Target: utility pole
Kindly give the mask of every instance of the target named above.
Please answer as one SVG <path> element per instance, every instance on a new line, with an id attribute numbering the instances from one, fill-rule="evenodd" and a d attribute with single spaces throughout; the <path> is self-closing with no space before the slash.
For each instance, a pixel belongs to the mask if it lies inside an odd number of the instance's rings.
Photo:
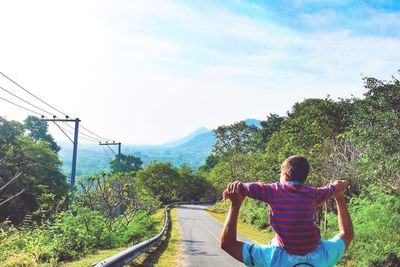
<path id="1" fill-rule="evenodd" d="M 104 145 L 108 146 L 113 145 L 118 145 L 118 150 L 117 161 L 118 171 L 121 171 L 121 142 L 116 142 L 114 141 L 109 143 L 108 141 L 104 142 L 99 142 L 99 145 Z"/>
<path id="2" fill-rule="evenodd" d="M 73 150 L 73 154 L 71 171 L 70 184 L 70 188 L 69 205 L 72 205 L 74 196 L 74 191 L 75 179 L 76 171 L 77 151 L 78 144 L 79 124 L 80 120 L 79 118 L 73 119 L 69 119 L 67 116 L 66 119 L 59 119 L 55 118 L 51 119 L 43 119 L 42 117 L 42 121 L 61 122 L 75 122 L 74 133 Z"/>

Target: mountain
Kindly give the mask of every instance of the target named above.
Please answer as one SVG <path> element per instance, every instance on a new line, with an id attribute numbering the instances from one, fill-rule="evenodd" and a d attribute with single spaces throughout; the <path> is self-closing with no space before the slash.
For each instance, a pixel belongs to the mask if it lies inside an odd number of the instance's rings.
<path id="1" fill-rule="evenodd" d="M 184 144 L 190 141 L 194 138 L 201 134 L 213 132 L 209 129 L 204 127 L 202 127 L 184 137 L 174 141 L 161 145 L 159 146 L 162 147 L 167 147 L 171 148 L 179 146 Z"/>
<path id="2" fill-rule="evenodd" d="M 122 153 L 134 155 L 140 157 L 146 166 L 152 162 L 171 162 L 176 166 L 186 165 L 195 170 L 204 163 L 206 158 L 211 152 L 215 139 L 213 131 L 203 127 L 182 138 L 171 142 L 159 145 L 122 145 Z M 87 144 L 83 143 L 78 145 L 78 151 L 76 175 L 81 176 L 94 175 L 100 172 L 100 170 L 109 170 L 109 163 L 114 157 L 117 152 L 115 147 L 100 146 L 96 144 Z M 62 172 L 68 176 L 70 175 L 72 160 L 72 143 L 60 142 L 59 144 L 62 148 L 59 153 L 60 159 L 63 161 Z"/>
<path id="3" fill-rule="evenodd" d="M 245 119 L 244 121 L 247 125 L 252 126 L 254 126 L 258 128 L 261 128 L 261 121 L 256 119 Z"/>
<path id="4" fill-rule="evenodd" d="M 122 144 L 122 153 L 128 154 L 132 154 L 141 158 L 145 167 L 152 162 L 171 162 L 176 166 L 186 165 L 195 170 L 204 163 L 206 158 L 210 154 L 215 143 L 215 136 L 213 131 L 203 127 L 182 138 L 174 141 L 159 145 L 140 145 Z M 117 152 L 116 147 L 100 146 L 96 144 L 78 144 L 78 150 L 77 167 L 76 176 L 83 176 L 98 174 L 102 170 L 109 170 L 109 163 L 115 156 Z M 59 154 L 60 158 L 63 162 L 62 171 L 68 176 L 70 175 L 72 158 L 72 147 L 71 143 L 60 142 L 59 144 L 62 148 Z M 255 126 L 260 128 L 260 121 L 255 119 L 245 119 L 246 124 Z"/>

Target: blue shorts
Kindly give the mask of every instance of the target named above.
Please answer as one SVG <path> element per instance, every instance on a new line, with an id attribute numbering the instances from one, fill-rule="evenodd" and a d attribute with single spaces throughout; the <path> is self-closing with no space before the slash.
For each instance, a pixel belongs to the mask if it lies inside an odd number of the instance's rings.
<path id="1" fill-rule="evenodd" d="M 334 266 L 342 256 L 345 250 L 345 244 L 342 238 L 338 237 L 335 237 L 329 240 L 322 240 L 315 250 L 305 255 L 292 255 L 290 254 L 280 246 L 268 245 L 261 245 L 246 243 L 244 243 L 242 251 L 243 261 L 246 266 L 275 267 L 275 266 L 284 267 L 312 267 L 327 267 Z"/>

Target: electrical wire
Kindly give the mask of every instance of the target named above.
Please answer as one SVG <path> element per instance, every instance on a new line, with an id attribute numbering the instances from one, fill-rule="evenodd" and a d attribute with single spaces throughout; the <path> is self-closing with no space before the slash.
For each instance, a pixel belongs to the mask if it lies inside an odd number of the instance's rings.
<path id="1" fill-rule="evenodd" d="M 100 136 L 94 133 L 86 128 L 82 125 L 80 125 L 80 127 L 93 135 L 98 137 L 99 138 L 103 140 L 112 141 L 111 139 L 108 139 Z"/>
<path id="2" fill-rule="evenodd" d="M 64 129 L 58 125 L 55 121 L 53 121 L 56 126 L 63 132 L 66 137 L 67 135 L 67 138 L 72 142 L 70 143 L 74 144 L 74 141 L 66 134 L 64 130 L 66 129 Z"/>
<path id="3" fill-rule="evenodd" d="M 107 146 L 112 152 L 115 156 L 117 155 L 115 151 L 108 145 Z"/>
<path id="4" fill-rule="evenodd" d="M 94 138 L 90 139 L 83 136 L 80 136 L 80 139 L 83 139 L 91 142 L 98 143 L 99 141 L 100 140 L 92 139 Z M 64 131 L 69 133 L 70 134 L 74 135 L 74 132 L 72 132 L 69 130 L 65 128 L 58 125 L 58 127 Z M 78 134 L 81 134 L 79 131 Z"/>
<path id="5" fill-rule="evenodd" d="M 107 156 L 110 160 L 111 161 L 113 161 L 109 155 L 106 149 L 102 146 L 102 147 L 105 152 Z"/>
<path id="6" fill-rule="evenodd" d="M 0 89 L 1 89 L 9 94 L 10 94 L 15 97 L 24 102 L 42 111 L 50 115 L 51 116 L 55 115 L 51 113 L 33 104 L 28 101 L 25 100 L 9 91 L 1 86 L 0 85 Z"/>
<path id="7" fill-rule="evenodd" d="M 0 99 L 1 99 L 5 101 L 18 107 L 30 112 L 36 114 L 40 116 L 44 116 L 43 115 L 39 113 L 28 108 L 22 106 L 6 99 L 2 97 L 0 97 Z"/>
<path id="8" fill-rule="evenodd" d="M 79 135 L 82 135 L 87 137 L 88 138 L 92 139 L 92 141 L 99 142 L 103 141 L 102 140 L 95 138 L 79 130 Z M 73 127 L 67 123 L 68 122 L 63 121 L 64 124 L 73 130 L 74 130 L 74 127 Z M 75 133 L 70 133 L 73 134 Z"/>
<path id="9" fill-rule="evenodd" d="M 80 128 L 87 132 L 91 134 L 91 135 L 79 130 L 79 134 L 82 135 L 81 138 L 89 141 L 96 142 L 101 142 L 101 140 L 111 141 L 114 142 L 113 140 L 103 137 L 91 131 L 82 125 L 80 125 Z M 13 83 L 30 95 L 41 102 L 59 113 L 65 115 L 63 116 L 70 117 L 66 113 L 54 107 L 35 95 L 25 88 L 9 77 L 2 72 L 0 74 Z M 10 94 L 22 101 L 48 114 L 54 117 L 56 116 L 52 113 L 33 104 L 16 95 L 4 88 L 0 86 L 0 88 Z M 22 106 L 4 98 L 0 96 L 0 100 L 1 99 L 14 105 L 21 108 L 38 115 L 41 117 L 45 117 L 44 115 L 31 109 Z M 62 122 L 66 125 L 74 131 L 74 127 L 65 122 Z M 61 129 L 61 128 L 65 131 L 67 130 L 61 127 L 57 125 Z M 82 137 L 86 136 L 87 138 Z"/>
<path id="10" fill-rule="evenodd" d="M 16 85 L 29 94 L 38 100 L 45 104 L 51 108 L 64 115 L 64 116 L 68 116 L 67 114 L 54 107 L 38 97 L 26 89 L 10 78 L 3 73 L 1 71 L 0 74 Z"/>

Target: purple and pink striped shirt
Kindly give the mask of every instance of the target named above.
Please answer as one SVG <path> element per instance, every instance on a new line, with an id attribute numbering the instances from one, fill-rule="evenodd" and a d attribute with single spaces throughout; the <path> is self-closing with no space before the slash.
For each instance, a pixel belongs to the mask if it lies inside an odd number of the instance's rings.
<path id="1" fill-rule="evenodd" d="M 263 201 L 269 204 L 270 224 L 276 234 L 276 238 L 280 245 L 290 253 L 298 255 L 304 255 L 314 250 L 320 242 L 320 231 L 314 221 L 314 212 L 318 206 L 333 196 L 335 192 L 335 185 L 329 184 L 323 187 L 317 188 L 306 186 L 297 182 L 277 183 L 270 184 L 254 183 L 243 183 L 244 187 L 241 191 L 251 198 Z"/>

